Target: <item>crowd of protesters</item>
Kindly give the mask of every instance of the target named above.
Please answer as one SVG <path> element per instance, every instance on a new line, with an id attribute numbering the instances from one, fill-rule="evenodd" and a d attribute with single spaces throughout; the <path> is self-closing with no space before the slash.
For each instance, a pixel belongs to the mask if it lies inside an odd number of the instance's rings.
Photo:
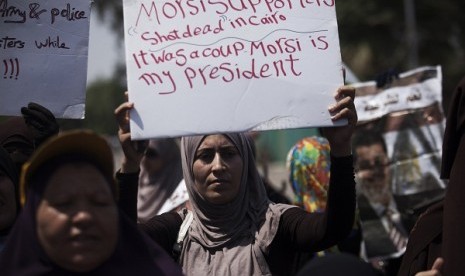
<path id="1" fill-rule="evenodd" d="M 122 103 L 114 112 L 119 126 L 118 136 L 124 153 L 120 168 L 115 171 L 112 152 L 105 139 L 90 130 L 59 131 L 59 125 L 48 109 L 33 102 L 21 110 L 23 116 L 9 119 L 0 124 L 0 275 L 182 275 L 465 275 L 465 263 L 460 259 L 465 249 L 463 196 L 460 172 L 464 161 L 461 152 L 465 151 L 462 136 L 465 119 L 464 98 L 465 78 L 456 88 L 446 122 L 444 137 L 441 177 L 448 180 L 447 192 L 406 228 L 389 188 L 389 175 L 385 141 L 377 140 L 376 133 L 356 133 L 357 113 L 354 105 L 355 89 L 347 85 L 337 89 L 335 104 L 328 109 L 334 120 L 346 119 L 348 125 L 321 129 L 321 135 L 300 140 L 290 150 L 288 156 L 289 182 L 296 197 L 291 201 L 273 202 L 255 163 L 255 147 L 252 139 L 245 133 L 220 133 L 171 139 L 157 139 L 141 143 L 132 141 L 129 126 L 129 112 L 134 105 L 129 102 Z M 378 241 L 385 242 L 384 250 L 401 249 L 401 254 L 394 256 L 381 265 L 366 259 L 366 251 Z M 368 229 L 360 221 L 360 217 L 373 219 Z"/>

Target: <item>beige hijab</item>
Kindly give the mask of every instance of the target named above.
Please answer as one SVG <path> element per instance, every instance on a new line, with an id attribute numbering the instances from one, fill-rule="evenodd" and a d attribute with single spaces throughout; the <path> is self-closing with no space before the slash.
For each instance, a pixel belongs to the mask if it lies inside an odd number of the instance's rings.
<path id="1" fill-rule="evenodd" d="M 156 173 L 152 175 L 146 167 L 151 163 L 146 159 L 151 158 L 146 155 L 142 158 L 139 180 L 139 185 L 137 206 L 138 210 L 138 219 L 142 222 L 146 222 L 154 216 L 160 214 L 163 208 L 178 186 L 182 178 L 182 174 L 180 154 L 179 148 L 175 140 L 171 138 L 162 138 L 158 139 L 152 139 L 149 141 L 148 150 L 155 152 L 162 161 L 163 167 Z M 177 206 L 172 206 L 172 210 Z"/>
<path id="2" fill-rule="evenodd" d="M 195 153 L 205 136 L 184 137 L 181 142 L 181 153 L 183 172 L 187 188 L 192 205 L 194 218 L 184 243 L 180 261 L 185 275 L 271 275 L 264 256 L 268 253 L 269 247 L 277 232 L 281 214 L 286 210 L 295 206 L 271 203 L 268 198 L 264 186 L 258 173 L 249 143 L 244 134 L 223 134 L 238 148 L 244 164 L 240 190 L 238 196 L 230 203 L 223 205 L 215 205 L 204 200 L 194 187 L 193 166 Z"/>

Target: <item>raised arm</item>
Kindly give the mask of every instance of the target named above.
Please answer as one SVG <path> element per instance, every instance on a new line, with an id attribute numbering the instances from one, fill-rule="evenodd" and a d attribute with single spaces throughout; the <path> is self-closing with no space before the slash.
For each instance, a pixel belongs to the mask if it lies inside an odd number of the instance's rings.
<path id="1" fill-rule="evenodd" d="M 337 157 L 348 156 L 352 154 L 351 143 L 351 139 L 357 123 L 358 118 L 354 103 L 355 93 L 355 88 L 348 86 L 343 86 L 337 90 L 335 95 L 336 103 L 328 108 L 333 121 L 341 119 L 347 119 L 348 123 L 347 125 L 338 127 L 331 127 L 323 128 L 322 131 L 323 135 L 327 138 L 330 144 L 331 152 L 331 156 Z"/>
<path id="2" fill-rule="evenodd" d="M 337 103 L 328 108 L 333 120 L 347 119 L 348 124 L 344 126 L 326 128 L 322 130 L 323 133 L 329 141 L 331 149 L 331 170 L 327 205 L 324 213 L 308 213 L 303 210 L 292 208 L 285 212 L 281 218 L 279 234 L 281 241 L 286 241 L 292 244 L 295 249 L 306 251 L 317 251 L 325 249 L 338 243 L 347 236 L 352 228 L 355 215 L 355 185 L 353 165 L 351 154 L 351 137 L 357 122 L 357 116 L 354 103 L 355 89 L 348 87 L 341 87 L 336 91 L 335 98 Z"/>
<path id="3" fill-rule="evenodd" d="M 354 103 L 355 93 L 355 89 L 348 86 L 343 86 L 337 90 L 335 94 L 336 103 L 328 108 L 333 120 L 346 119 L 348 123 L 344 126 L 336 127 L 330 127 L 322 129 L 323 135 L 329 140 L 332 159 L 331 164 L 330 184 L 328 194 L 328 200 L 324 216 L 320 222 L 319 235 L 323 238 L 319 239 L 320 249 L 325 247 L 334 245 L 344 239 L 349 234 L 354 222 L 356 202 L 354 173 L 352 156 L 351 139 L 357 123 L 358 118 Z"/>
<path id="4" fill-rule="evenodd" d="M 129 123 L 129 112 L 134 106 L 134 104 L 129 102 L 124 102 L 119 106 L 115 109 L 114 114 L 117 121 L 119 127 L 118 134 L 119 140 L 124 154 L 121 165 L 121 173 L 134 173 L 139 171 L 141 162 L 145 149 L 147 145 L 147 141 L 132 141 L 131 138 Z"/>
<path id="5" fill-rule="evenodd" d="M 132 141 L 129 126 L 129 112 L 133 107 L 133 103 L 125 102 L 115 109 L 114 114 L 119 127 L 118 134 L 119 139 L 123 152 L 123 156 L 121 162 L 121 167 L 116 174 L 116 178 L 119 189 L 119 194 L 118 207 L 135 222 L 137 221 L 137 198 L 139 177 L 140 163 L 144 153 L 145 147 L 143 142 Z"/>

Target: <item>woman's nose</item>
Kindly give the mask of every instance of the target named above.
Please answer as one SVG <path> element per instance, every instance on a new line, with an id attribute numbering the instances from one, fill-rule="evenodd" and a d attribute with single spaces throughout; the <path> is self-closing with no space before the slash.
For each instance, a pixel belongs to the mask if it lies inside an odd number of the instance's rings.
<path id="1" fill-rule="evenodd" d="M 220 170 L 224 169 L 224 161 L 219 153 L 216 153 L 214 158 L 213 161 L 213 170 Z"/>
<path id="2" fill-rule="evenodd" d="M 93 218 L 92 212 L 86 208 L 81 208 L 74 213 L 72 217 L 73 224 L 84 225 L 88 224 L 92 222 Z"/>

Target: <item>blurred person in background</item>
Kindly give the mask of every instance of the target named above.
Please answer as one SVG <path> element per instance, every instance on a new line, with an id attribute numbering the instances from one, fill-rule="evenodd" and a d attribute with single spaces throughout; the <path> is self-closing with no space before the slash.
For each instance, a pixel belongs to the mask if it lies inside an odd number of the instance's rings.
<path id="1" fill-rule="evenodd" d="M 18 183 L 21 166 L 26 162 L 37 148 L 45 141 L 59 132 L 59 126 L 54 116 L 47 108 L 35 103 L 29 103 L 27 107 L 21 107 L 22 117 L 11 117 L 0 123 L 0 188 L 0 251 L 2 250 L 4 241 L 5 241 L 21 208 L 19 201 L 19 194 Z"/>
<path id="2" fill-rule="evenodd" d="M 21 110 L 22 117 L 12 117 L 0 123 L 0 145 L 4 147 L 8 152 L 16 165 L 19 171 L 21 167 L 38 147 L 45 141 L 59 132 L 59 126 L 54 115 L 47 108 L 36 103 L 29 103 L 27 107 L 22 107 Z"/>
<path id="3" fill-rule="evenodd" d="M 118 195 L 113 175 L 113 154 L 105 139 L 90 131 L 78 130 L 63 133 L 43 144 L 23 167 L 20 181 L 21 201 L 24 206 L 8 238 L 3 252 L 0 258 L 0 270 L 3 275 L 92 275 L 181 275 L 181 270 L 167 254 L 142 233 L 118 209 L 116 203 Z"/>
<path id="4" fill-rule="evenodd" d="M 439 276 L 440 274 L 425 274 L 430 270 L 437 270 L 436 272 L 440 271 L 444 259 L 437 261 L 442 255 L 443 225 L 443 213 L 444 201 L 440 200 L 428 208 L 419 217 L 415 225 L 410 233 L 406 251 L 402 259 L 402 262 L 397 276 L 418 276 L 420 272 L 426 272 L 423 275 Z M 429 272 L 433 273 L 434 271 Z"/>
<path id="5" fill-rule="evenodd" d="M 443 221 L 443 233 L 442 254 L 444 261 L 444 266 L 442 271 L 444 275 L 465 275 L 465 263 L 462 258 L 465 254 L 465 182 L 464 178 L 465 158 L 465 77 L 463 77 L 457 85 L 453 94 L 447 117 L 443 143 L 443 151 L 441 173 L 441 178 L 448 179 L 448 184 L 444 200 Z"/>
<path id="6" fill-rule="evenodd" d="M 138 195 L 137 205 L 138 221 L 145 222 L 154 216 L 178 208 L 182 208 L 188 199 L 185 183 L 181 182 L 182 178 L 182 172 L 180 151 L 175 138 L 160 138 L 150 140 L 142 158 L 140 169 Z"/>
<path id="7" fill-rule="evenodd" d="M 11 159 L 9 153 L 0 145 L 0 252 L 2 251 L 4 244 L 12 226 L 20 209 L 19 198 L 19 177 L 15 165 Z"/>
<path id="8" fill-rule="evenodd" d="M 289 175 L 289 182 L 294 193 L 294 197 L 293 204 L 298 206 L 311 213 L 315 212 L 322 213 L 326 208 L 329 186 L 331 162 L 329 141 L 325 138 L 320 136 L 306 137 L 300 140 L 289 150 L 286 161 L 286 165 Z M 333 253 L 344 252 L 354 255 L 358 257 L 360 253 L 361 235 L 360 222 L 356 214 L 353 228 L 348 237 L 333 247 L 316 254 L 300 254 L 296 260 L 296 268 L 298 269 L 312 258 L 316 256 L 322 256 Z"/>

